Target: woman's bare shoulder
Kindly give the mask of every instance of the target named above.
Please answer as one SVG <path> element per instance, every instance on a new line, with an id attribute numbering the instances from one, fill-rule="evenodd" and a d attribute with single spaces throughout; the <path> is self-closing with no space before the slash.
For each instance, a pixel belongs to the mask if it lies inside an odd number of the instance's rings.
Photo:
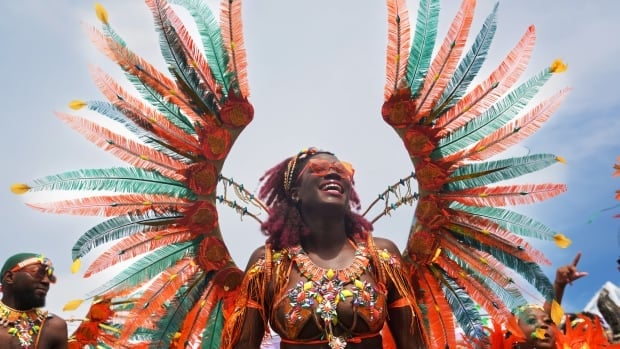
<path id="1" fill-rule="evenodd" d="M 391 253 L 394 254 L 400 254 L 400 251 L 398 247 L 392 240 L 385 238 L 377 237 L 373 237 L 373 241 L 376 248 L 380 250 L 386 250 Z"/>

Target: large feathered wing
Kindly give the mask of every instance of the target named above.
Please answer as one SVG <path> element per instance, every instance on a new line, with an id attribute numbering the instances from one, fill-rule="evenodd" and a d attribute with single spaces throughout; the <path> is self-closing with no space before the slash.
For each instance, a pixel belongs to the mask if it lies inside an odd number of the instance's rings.
<path id="1" fill-rule="evenodd" d="M 559 244 L 568 243 L 567 239 L 539 222 L 503 207 L 540 202 L 566 191 L 563 184 L 532 184 L 516 182 L 519 177 L 545 168 L 563 160 L 553 154 L 533 154 L 517 157 L 501 157 L 502 152 L 536 131 L 558 107 L 568 90 L 564 90 L 534 105 L 530 105 L 540 88 L 555 74 L 564 70 L 566 66 L 558 60 L 529 79 L 522 79 L 535 39 L 534 27 L 530 27 L 498 67 L 476 85 L 471 86 L 485 60 L 497 27 L 495 6 L 470 45 L 466 46 L 476 1 L 464 0 L 440 47 L 433 51 L 436 40 L 439 0 L 421 0 L 413 40 L 409 41 L 409 31 L 398 27 L 409 22 L 403 0 L 388 0 L 388 67 L 382 116 L 401 138 L 414 166 L 415 173 L 397 183 L 378 198 L 386 202 L 382 216 L 402 204 L 418 202 L 403 258 L 412 266 L 411 277 L 433 346 L 437 348 L 455 347 L 455 327 L 459 327 L 471 338 L 483 338 L 482 314 L 487 314 L 497 321 L 508 322 L 512 308 L 525 302 L 524 292 L 533 292 L 549 300 L 553 297 L 553 287 L 538 265 L 549 263 L 543 254 L 527 243 L 524 238 L 554 240 Z M 416 179 L 419 193 L 413 193 L 409 181 Z M 532 287 L 517 284 L 515 280 L 521 280 Z M 400 66 L 405 57 L 408 61 L 406 68 Z"/>
<path id="2" fill-rule="evenodd" d="M 116 242 L 92 261 L 84 277 L 98 273 L 120 263 L 132 262 L 117 275 L 89 295 L 93 301 L 86 318 L 71 337 L 71 347 L 104 347 L 218 348 L 223 321 L 230 310 L 235 288 L 241 281 L 242 273 L 231 258 L 218 225 L 217 202 L 233 207 L 241 214 L 251 214 L 240 202 L 216 193 L 218 187 L 237 185 L 221 175 L 222 166 L 237 137 L 253 118 L 253 108 L 249 102 L 245 52 L 240 21 L 241 0 L 225 0 L 221 2 L 221 16 L 216 16 L 202 0 L 171 0 L 175 7 L 163 0 L 146 0 L 159 35 L 161 52 L 169 73 L 162 72 L 129 48 L 121 36 L 110 25 L 107 11 L 96 4 L 97 15 L 102 23 L 101 29 L 87 28 L 89 35 L 98 48 L 120 67 L 139 95 L 134 95 L 99 68 L 92 68 L 94 80 L 107 100 L 101 101 L 74 101 L 69 105 L 75 110 L 87 108 L 113 121 L 104 122 L 68 113 L 57 113 L 60 118 L 93 143 L 128 163 L 129 167 L 77 170 L 37 179 L 31 183 L 13 185 L 15 193 L 38 192 L 76 193 L 68 197 L 61 195 L 50 201 L 27 203 L 36 209 L 48 212 L 82 215 L 103 215 L 109 218 L 83 234 L 72 249 L 76 268 L 82 257 L 97 247 Z M 198 31 L 196 41 L 179 15 L 179 9 L 190 14 Z M 254 199 L 240 187 L 233 190 L 249 201 Z M 80 301 L 69 304 L 69 308 L 79 306 Z"/>

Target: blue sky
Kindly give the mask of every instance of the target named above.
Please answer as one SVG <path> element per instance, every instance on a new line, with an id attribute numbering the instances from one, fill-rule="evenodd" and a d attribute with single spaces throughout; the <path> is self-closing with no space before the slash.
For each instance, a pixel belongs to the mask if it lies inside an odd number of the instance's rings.
<path id="1" fill-rule="evenodd" d="M 284 158 L 311 144 L 330 150 L 356 165 L 357 189 L 366 205 L 390 184 L 411 172 L 412 167 L 398 137 L 381 119 L 380 110 L 383 99 L 386 29 L 384 1 L 363 2 L 352 0 L 331 1 L 327 0 L 300 1 L 272 0 L 244 3 L 245 37 L 249 63 L 250 99 L 255 108 L 255 119 L 236 142 L 223 171 L 253 190 L 263 172 Z M 482 75 L 495 67 L 531 23 L 536 25 L 538 40 L 526 75 L 533 75 L 557 57 L 566 60 L 570 70 L 554 78 L 543 91 L 549 94 L 568 85 L 574 89 L 563 105 L 540 131 L 512 151 L 516 154 L 550 152 L 565 157 L 568 163 L 523 179 L 532 182 L 562 182 L 568 185 L 567 193 L 540 204 L 517 208 L 573 239 L 573 245 L 563 251 L 546 242 L 534 242 L 554 264 L 545 270 L 552 276 L 556 266 L 570 262 L 578 251 L 584 252 L 578 268 L 591 274 L 567 289 L 563 306 L 570 311 L 582 308 L 606 280 L 620 284 L 616 261 L 620 254 L 620 220 L 611 217 L 620 210 L 599 211 L 617 205 L 613 194 L 620 185 L 620 179 L 612 177 L 614 163 L 620 153 L 619 68 L 620 44 L 618 40 L 620 3 L 614 0 L 578 1 L 513 0 L 500 2 L 498 31 Z M 59 280 L 48 296 L 48 308 L 64 317 L 80 316 L 60 310 L 67 300 L 80 297 L 97 286 L 104 276 L 85 280 L 69 273 L 71 246 L 83 232 L 104 218 L 64 216 L 39 213 L 23 205 L 25 199 L 9 193 L 10 184 L 79 168 L 118 166 L 123 164 L 82 138 L 54 116 L 55 111 L 70 112 L 66 104 L 73 99 L 102 99 L 89 74 L 89 65 L 100 66 L 113 75 L 122 77 L 117 68 L 93 48 L 81 27 L 82 23 L 98 25 L 91 1 L 57 0 L 53 2 L 0 2 L 0 29 L 4 36 L 0 71 L 4 85 L 2 96 L 4 126 L 0 131 L 0 150 L 6 166 L 0 179 L 3 231 L 0 258 L 26 250 L 45 252 L 56 264 Z M 141 1 L 101 1 L 109 11 L 111 23 L 134 50 L 161 67 L 161 61 L 149 11 Z M 238 264 L 244 267 L 249 253 L 264 240 L 253 220 L 243 220 L 221 207 L 221 228 Z M 388 237 L 404 248 L 413 208 L 405 207 L 375 224 L 375 235 Z M 440 23 L 441 38 L 458 6 L 458 1 L 444 1 Z M 479 0 L 473 29 L 475 33 L 495 2 Z M 410 1 L 410 11 L 415 19 L 416 1 Z"/>

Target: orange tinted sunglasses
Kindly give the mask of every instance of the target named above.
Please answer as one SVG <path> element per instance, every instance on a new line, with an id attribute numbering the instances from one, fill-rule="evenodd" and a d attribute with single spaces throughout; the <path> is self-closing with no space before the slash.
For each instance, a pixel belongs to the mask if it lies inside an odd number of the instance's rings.
<path id="1" fill-rule="evenodd" d="M 344 178 L 346 178 L 352 181 L 355 170 L 351 164 L 347 162 L 338 160 L 331 161 L 323 159 L 310 158 L 304 167 L 301 171 L 299 175 L 300 177 L 307 169 L 314 175 L 322 177 L 328 175 L 332 171 Z"/>
<path id="2" fill-rule="evenodd" d="M 10 271 L 15 272 L 24 272 L 30 275 L 34 280 L 41 281 L 47 276 L 51 283 L 56 283 L 56 278 L 54 274 L 54 268 L 48 265 L 42 264 L 33 264 L 18 268 L 14 268 Z"/>

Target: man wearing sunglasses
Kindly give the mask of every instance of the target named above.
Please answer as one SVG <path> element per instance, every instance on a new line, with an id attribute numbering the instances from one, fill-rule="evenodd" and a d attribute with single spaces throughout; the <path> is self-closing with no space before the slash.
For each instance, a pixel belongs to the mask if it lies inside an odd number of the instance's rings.
<path id="1" fill-rule="evenodd" d="M 51 261 L 42 255 L 33 253 L 19 253 L 7 259 L 0 272 L 2 299 L 0 303 L 0 349 L 66 349 L 68 345 L 68 332 L 66 322 L 61 318 L 41 309 L 45 304 L 47 293 L 51 284 L 55 283 L 56 279 Z"/>

